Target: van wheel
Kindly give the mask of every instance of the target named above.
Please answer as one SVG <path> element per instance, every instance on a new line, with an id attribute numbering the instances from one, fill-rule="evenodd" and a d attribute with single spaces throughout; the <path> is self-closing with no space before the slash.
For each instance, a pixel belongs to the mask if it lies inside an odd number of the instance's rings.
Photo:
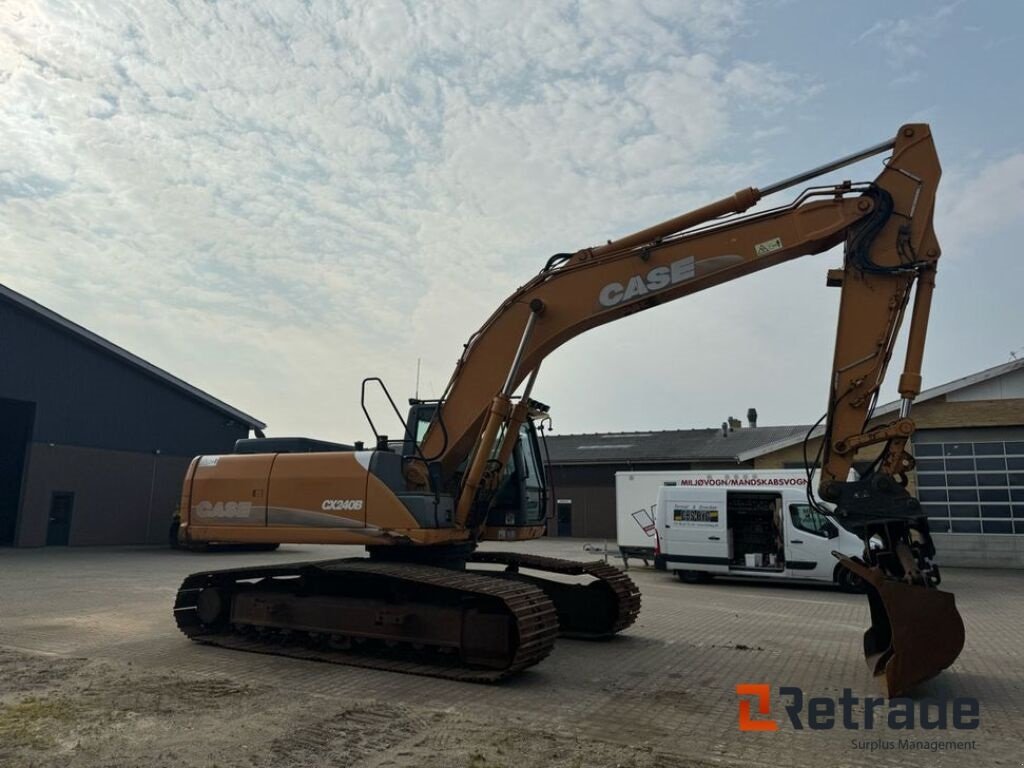
<path id="1" fill-rule="evenodd" d="M 676 570 L 677 577 L 681 582 L 691 584 L 699 584 L 711 582 L 712 575 L 706 572 L 687 570 Z"/>
<path id="2" fill-rule="evenodd" d="M 834 578 L 835 582 L 839 588 L 846 592 L 853 593 L 863 593 L 865 590 L 864 580 L 860 577 L 841 565 L 837 566 Z"/>

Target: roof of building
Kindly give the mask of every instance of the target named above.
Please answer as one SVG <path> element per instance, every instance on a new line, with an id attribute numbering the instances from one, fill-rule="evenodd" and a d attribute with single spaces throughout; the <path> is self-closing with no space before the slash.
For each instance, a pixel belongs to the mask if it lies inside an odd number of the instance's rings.
<path id="1" fill-rule="evenodd" d="M 547 438 L 552 464 L 587 464 L 633 462 L 733 461 L 740 463 L 795 445 L 804 440 L 810 428 L 807 424 L 791 426 L 768 426 L 736 429 L 724 437 L 721 429 L 704 429 L 553 435 Z M 924 391 L 914 400 L 918 404 L 1024 369 L 1024 358 L 986 369 Z M 900 401 L 896 400 L 877 407 L 874 412 L 875 417 L 898 412 Z M 811 437 L 821 436 L 824 427 L 817 427 Z"/>
<path id="2" fill-rule="evenodd" d="M 789 438 L 802 439 L 810 427 L 806 425 L 795 426 L 743 427 L 724 435 L 721 429 L 701 429 L 560 435 L 548 436 L 547 440 L 552 464 L 582 464 L 635 462 L 740 461 L 739 456 L 759 446 Z"/>
<path id="3" fill-rule="evenodd" d="M 923 391 L 915 399 L 915 404 L 920 404 L 1005 375 L 1024 368 L 1024 359 L 1017 359 L 951 381 Z M 739 461 L 746 461 L 792 446 L 805 437 L 804 436 L 783 437 L 774 442 L 750 448 L 739 456 Z M 875 407 L 873 418 L 893 413 L 897 413 L 900 406 L 900 399 Z M 820 436 L 824 431 L 824 426 L 818 426 L 812 434 L 812 438 Z"/>
<path id="4" fill-rule="evenodd" d="M 78 339 L 115 357 L 148 375 L 165 383 L 244 424 L 254 429 L 264 429 L 266 424 L 167 372 L 111 342 L 0 283 L 0 297 L 7 300 L 33 315 L 55 325 L 77 337 Z"/>

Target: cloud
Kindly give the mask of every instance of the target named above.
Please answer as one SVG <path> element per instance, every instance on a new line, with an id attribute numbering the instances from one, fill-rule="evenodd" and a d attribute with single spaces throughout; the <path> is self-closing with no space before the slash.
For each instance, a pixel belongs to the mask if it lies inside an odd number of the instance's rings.
<path id="1" fill-rule="evenodd" d="M 1024 219 L 1024 153 L 1016 153 L 1001 159 L 989 162 L 971 175 L 958 174 L 953 177 L 952 184 L 954 192 L 940 208 L 942 220 L 950 222 L 951 235 L 959 246 L 966 245 L 970 240 L 983 236 L 996 236 L 1017 225 Z"/>
<path id="2" fill-rule="evenodd" d="M 901 67 L 916 59 L 925 57 L 931 43 L 941 35 L 950 25 L 950 18 L 964 0 L 957 0 L 933 8 L 930 12 L 903 18 L 884 18 L 875 22 L 854 39 L 853 44 L 869 43 L 880 48 L 887 58 L 892 67 Z"/>
<path id="3" fill-rule="evenodd" d="M 547 3 L 470 3 L 440 6 L 394 0 L 350 3 L 172 3 L 154 6 L 103 2 L 63 4 L 23 0 L 0 7 L 0 205 L 4 221 L 2 281 L 270 423 L 272 432 L 303 432 L 338 438 L 366 437 L 356 393 L 363 375 L 382 375 L 400 396 L 411 392 L 417 357 L 423 359 L 425 387 L 441 389 L 465 341 L 507 294 L 537 271 L 553 251 L 572 250 L 649 225 L 749 179 L 749 162 L 722 159 L 752 118 L 813 97 L 819 85 L 766 62 L 734 59 L 729 46 L 746 22 L 743 2 Z M 552 396 L 571 396 L 580 386 L 566 381 Z"/>

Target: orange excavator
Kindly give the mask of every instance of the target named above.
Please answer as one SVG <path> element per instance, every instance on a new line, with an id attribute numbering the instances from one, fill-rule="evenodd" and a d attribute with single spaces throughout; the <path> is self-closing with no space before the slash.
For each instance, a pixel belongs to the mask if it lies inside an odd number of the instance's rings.
<path id="1" fill-rule="evenodd" d="M 842 269 L 828 270 L 827 283 L 842 290 L 821 450 L 808 471 L 819 471 L 818 496 L 836 507 L 832 513 L 865 541 L 861 557 L 836 557 L 865 582 L 872 623 L 863 640 L 868 663 L 890 696 L 899 695 L 951 665 L 962 649 L 965 631 L 951 594 L 941 591 L 927 519 L 906 486 L 914 461 L 908 446 L 915 429 L 910 407 L 921 386 L 920 370 L 940 248 L 932 224 L 940 167 L 928 125 L 904 125 L 894 138 L 766 187 L 750 188 L 650 228 L 597 247 L 551 256 L 538 274 L 513 293 L 469 340 L 442 397 L 435 400 L 411 400 L 407 420 L 387 395 L 405 430 L 401 442 L 376 433 L 375 448 L 284 438 L 241 440 L 234 454 L 196 457 L 184 478 L 179 536 L 185 545 L 206 542 L 364 544 L 368 557 L 200 572 L 184 579 L 173 610 L 179 628 L 195 641 L 234 648 L 467 680 L 495 681 L 537 663 L 549 653 L 557 635 L 604 639 L 632 625 L 640 608 L 640 592 L 626 575 L 610 565 L 478 549 L 480 540 L 521 541 L 543 536 L 549 500 L 535 427 L 549 409 L 531 397 L 542 360 L 562 343 L 592 328 L 781 263 L 845 244 Z M 889 155 L 875 181 L 806 187 L 790 204 L 747 214 L 760 199 L 872 156 Z M 906 312 L 910 322 L 898 417 L 883 425 L 870 425 L 873 409 Z M 858 479 L 849 480 L 856 455 L 867 447 L 879 454 Z"/>

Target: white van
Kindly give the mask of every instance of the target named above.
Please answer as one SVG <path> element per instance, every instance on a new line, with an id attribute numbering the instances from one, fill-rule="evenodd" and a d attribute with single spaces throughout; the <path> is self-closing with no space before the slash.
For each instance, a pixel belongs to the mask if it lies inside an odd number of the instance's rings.
<path id="1" fill-rule="evenodd" d="M 802 469 L 740 472 L 677 472 L 677 484 L 659 487 L 655 512 L 656 547 L 655 567 L 672 571 L 683 581 L 700 583 L 716 575 L 768 579 L 795 579 L 835 583 L 847 590 L 860 589 L 859 579 L 837 563 L 833 550 L 849 556 L 862 556 L 863 540 L 843 528 L 835 519 L 812 508 L 807 497 L 807 475 Z M 826 509 L 830 505 L 816 502 Z"/>

